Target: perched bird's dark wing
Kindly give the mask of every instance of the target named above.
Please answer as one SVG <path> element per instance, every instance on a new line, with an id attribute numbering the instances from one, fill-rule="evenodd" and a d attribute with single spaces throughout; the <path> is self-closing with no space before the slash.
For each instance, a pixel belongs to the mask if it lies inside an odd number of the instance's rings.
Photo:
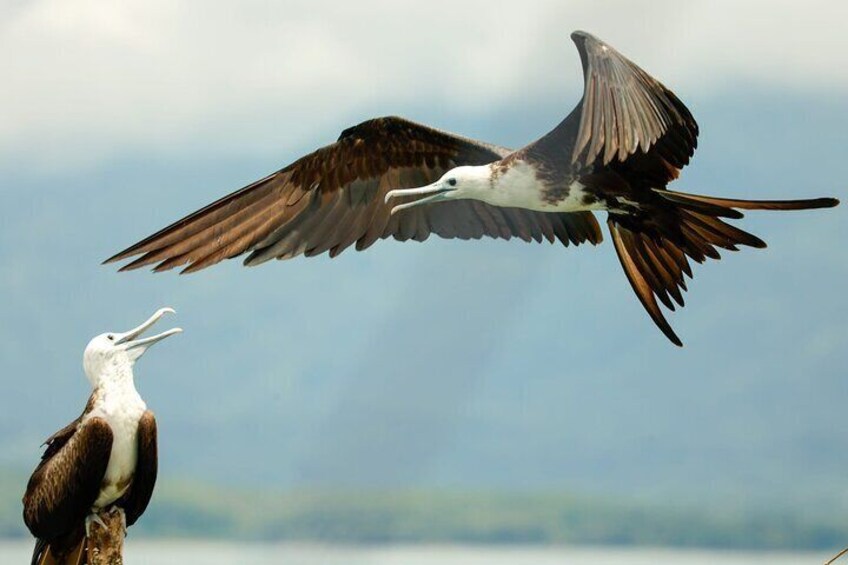
<path id="1" fill-rule="evenodd" d="M 70 423 L 50 436 L 42 445 L 46 447 L 41 459 L 42 463 L 55 455 L 68 441 L 74 434 L 79 426 L 83 416 L 81 415 Z"/>
<path id="2" fill-rule="evenodd" d="M 157 477 L 158 461 L 157 427 L 153 412 L 148 410 L 142 416 L 138 424 L 137 441 L 137 464 L 129 490 L 124 496 L 119 505 L 124 509 L 125 513 L 127 526 L 133 525 L 144 512 L 151 498 Z"/>
<path id="3" fill-rule="evenodd" d="M 432 233 L 445 238 L 476 239 L 484 236 L 507 239 L 518 237 L 526 241 L 548 239 L 567 243 L 599 242 L 602 238 L 596 219 L 589 213 L 545 214 L 527 210 L 500 208 L 473 200 L 459 200 L 411 208 L 391 215 L 389 210 L 400 202 L 385 205 L 384 196 L 391 189 L 423 186 L 432 183 L 454 166 L 490 164 L 508 154 L 509 150 L 454 135 L 396 117 L 376 118 L 343 131 L 336 143 L 317 150 L 273 174 L 207 206 L 112 257 L 109 262 L 142 255 L 121 270 L 158 263 L 156 271 L 185 265 L 183 272 L 193 272 L 249 251 L 245 264 L 255 265 L 274 258 L 286 259 L 301 255 L 311 256 L 329 252 L 331 258 L 353 244 L 360 251 L 382 238 L 423 241 Z"/>
<path id="4" fill-rule="evenodd" d="M 84 521 L 97 497 L 111 452 L 112 432 L 105 420 L 94 417 L 70 431 L 68 426 L 51 438 L 41 461 L 31 476 L 23 500 L 23 512 L 24 522 L 35 537 L 45 539 L 52 539 L 66 534 L 75 529 Z"/>

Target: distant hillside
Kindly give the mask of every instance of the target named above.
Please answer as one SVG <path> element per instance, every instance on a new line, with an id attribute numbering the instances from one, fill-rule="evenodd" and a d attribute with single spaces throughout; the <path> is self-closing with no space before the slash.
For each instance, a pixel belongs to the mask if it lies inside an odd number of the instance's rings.
<path id="1" fill-rule="evenodd" d="M 630 545 L 776 549 L 830 549 L 848 541 L 848 522 L 819 514 L 808 515 L 786 508 L 745 509 L 734 505 L 703 507 L 690 504 L 641 502 L 556 493 L 520 493 L 420 491 L 299 491 L 286 493 L 230 490 L 210 485 L 167 482 L 158 487 L 148 511 L 130 534 L 134 536 L 178 538 L 183 537 L 272 541 L 288 540 L 345 543 L 482 543 Z M 0 489 L 0 537 L 28 536 L 20 519 L 20 492 L 11 492 L 6 481 Z"/>

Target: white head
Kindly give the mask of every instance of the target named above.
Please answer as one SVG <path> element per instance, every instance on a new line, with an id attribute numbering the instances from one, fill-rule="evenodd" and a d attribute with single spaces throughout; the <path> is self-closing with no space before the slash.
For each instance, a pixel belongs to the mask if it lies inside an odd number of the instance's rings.
<path id="1" fill-rule="evenodd" d="M 462 166 L 449 170 L 437 182 L 420 188 L 390 190 L 386 195 L 384 202 L 388 203 L 390 199 L 408 196 L 415 196 L 420 198 L 394 206 L 391 212 L 393 214 L 401 210 L 427 203 L 459 199 L 470 199 L 485 200 L 492 188 L 491 179 L 492 170 L 490 165 L 480 166 Z"/>
<path id="2" fill-rule="evenodd" d="M 154 344 L 167 337 L 182 332 L 181 328 L 175 328 L 154 336 L 138 339 L 141 334 L 152 326 L 163 316 L 167 313 L 176 313 L 172 308 L 162 308 L 141 325 L 129 331 L 121 333 L 110 332 L 99 335 L 93 338 L 86 347 L 83 360 L 84 370 L 93 387 L 96 388 L 102 383 L 104 378 L 112 378 L 131 377 L 134 363 Z"/>

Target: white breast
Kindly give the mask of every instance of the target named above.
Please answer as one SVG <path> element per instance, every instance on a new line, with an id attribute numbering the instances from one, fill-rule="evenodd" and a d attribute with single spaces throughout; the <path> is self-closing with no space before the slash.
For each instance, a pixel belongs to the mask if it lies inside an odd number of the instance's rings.
<path id="1" fill-rule="evenodd" d="M 576 181 L 570 183 L 567 197 L 556 202 L 550 202 L 545 199 L 545 186 L 537 179 L 535 168 L 523 161 L 516 161 L 505 173 L 498 177 L 496 182 L 485 200 L 491 204 L 507 207 L 516 207 L 545 212 L 570 212 L 603 209 L 603 205 L 597 202 L 590 205 L 585 204 L 584 197 L 586 193 L 584 185 Z"/>
<path id="2" fill-rule="evenodd" d="M 101 489 L 94 506 L 99 509 L 107 506 L 122 496 L 127 489 L 135 470 L 137 459 L 137 438 L 138 422 L 146 410 L 146 405 L 133 386 L 126 386 L 102 392 L 93 410 L 89 412 L 83 422 L 89 418 L 98 417 L 107 421 L 112 431 L 113 439 L 111 452 L 105 475 L 101 484 Z"/>

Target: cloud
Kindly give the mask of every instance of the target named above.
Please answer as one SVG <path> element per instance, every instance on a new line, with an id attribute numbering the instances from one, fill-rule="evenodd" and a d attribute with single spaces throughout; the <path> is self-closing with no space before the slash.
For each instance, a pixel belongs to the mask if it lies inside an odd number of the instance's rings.
<path id="1" fill-rule="evenodd" d="M 355 115 L 402 112 L 417 108 L 447 108 L 459 114 L 484 116 L 508 104 L 579 96 L 579 62 L 567 38 L 571 29 L 584 28 L 603 37 L 676 89 L 704 96 L 754 82 L 795 90 L 848 90 L 848 77 L 842 54 L 848 51 L 848 36 L 841 31 L 847 8 L 837 1 L 736 3 L 727 1 L 629 3 L 538 0 L 521 4 L 472 1 L 395 2 L 372 0 L 350 3 L 293 1 L 283 2 L 118 1 L 107 4 L 90 0 L 45 0 L 6 5 L 0 26 L 0 72 L 6 79 L 0 94 L 0 160 L 60 169 L 136 150 L 169 154 L 214 144 L 222 151 L 286 150 L 339 130 Z"/>

